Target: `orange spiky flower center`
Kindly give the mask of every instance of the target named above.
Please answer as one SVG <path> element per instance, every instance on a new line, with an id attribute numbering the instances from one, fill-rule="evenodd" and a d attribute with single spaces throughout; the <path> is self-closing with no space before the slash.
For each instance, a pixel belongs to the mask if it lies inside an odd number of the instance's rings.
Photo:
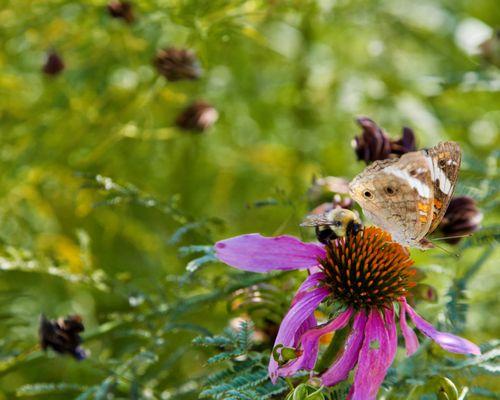
<path id="1" fill-rule="evenodd" d="M 413 263 L 406 249 L 399 244 L 392 241 L 390 234 L 377 227 L 367 227 L 362 232 L 334 240 L 326 246 L 327 256 L 319 261 L 326 276 L 324 283 L 331 290 L 333 298 L 357 309 L 377 307 L 381 308 L 388 305 L 402 296 L 406 296 L 409 288 L 416 284 L 411 280 L 416 271 L 411 267 Z"/>

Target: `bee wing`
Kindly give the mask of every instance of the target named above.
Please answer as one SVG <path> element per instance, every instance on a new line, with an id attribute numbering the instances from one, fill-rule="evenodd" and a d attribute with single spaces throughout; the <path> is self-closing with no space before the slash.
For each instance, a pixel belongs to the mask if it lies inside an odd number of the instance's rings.
<path id="1" fill-rule="evenodd" d="M 307 216 L 306 216 L 300 225 L 300 226 L 307 227 L 312 227 L 324 225 L 330 225 L 331 221 L 327 218 L 327 214 L 312 214 Z"/>

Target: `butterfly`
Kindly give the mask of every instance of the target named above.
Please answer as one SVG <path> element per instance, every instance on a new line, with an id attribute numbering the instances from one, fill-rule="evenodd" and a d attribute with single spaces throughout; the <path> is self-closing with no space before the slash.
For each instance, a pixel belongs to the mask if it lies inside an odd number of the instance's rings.
<path id="1" fill-rule="evenodd" d="M 365 215 L 374 223 L 391 234 L 394 241 L 406 246 L 426 249 L 435 247 L 426 237 L 437 228 L 445 213 L 453 194 L 457 182 L 461 161 L 461 151 L 459 145 L 454 142 L 441 142 L 437 146 L 419 151 L 406 153 L 399 158 L 375 161 L 352 180 L 349 186 L 350 195 L 361 207 Z"/>

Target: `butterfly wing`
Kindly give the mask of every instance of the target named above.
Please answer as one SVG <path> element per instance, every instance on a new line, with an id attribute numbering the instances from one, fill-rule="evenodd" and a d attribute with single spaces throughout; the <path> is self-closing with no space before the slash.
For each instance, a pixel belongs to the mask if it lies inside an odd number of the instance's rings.
<path id="1" fill-rule="evenodd" d="M 454 192 L 458 178 L 459 171 L 461 163 L 461 151 L 459 145 L 454 142 L 442 142 L 436 146 L 423 151 L 430 169 L 434 190 L 433 213 L 432 222 L 427 233 L 432 233 L 440 223 L 448 207 Z"/>
<path id="2" fill-rule="evenodd" d="M 328 214 L 324 213 L 326 214 L 313 214 L 306 216 L 300 225 L 300 226 L 307 227 L 313 227 L 325 225 L 330 225 L 332 221 L 328 218 Z"/>
<path id="3" fill-rule="evenodd" d="M 426 235 L 432 220 L 432 209 L 433 189 L 431 175 L 426 159 L 422 152 L 412 152 L 404 155 L 400 158 L 377 161 L 369 166 L 350 183 L 350 193 L 354 200 L 360 204 L 365 214 L 374 223 L 390 233 L 395 241 L 405 245 L 418 246 L 418 242 Z"/>

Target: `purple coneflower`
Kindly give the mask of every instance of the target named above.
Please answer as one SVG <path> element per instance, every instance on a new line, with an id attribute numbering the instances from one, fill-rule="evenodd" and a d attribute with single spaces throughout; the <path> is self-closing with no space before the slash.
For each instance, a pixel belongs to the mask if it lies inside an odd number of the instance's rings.
<path id="1" fill-rule="evenodd" d="M 328 369 L 319 376 L 323 385 L 332 386 L 346 379 L 350 371 L 355 369 L 354 382 L 350 391 L 350 399 L 364 400 L 375 399 L 380 386 L 396 354 L 397 342 L 395 303 L 399 303 L 399 323 L 405 342 L 407 355 L 412 355 L 419 346 L 416 334 L 407 324 L 406 314 L 417 328 L 447 351 L 464 354 L 480 354 L 479 347 L 467 340 L 451 334 L 439 331 L 417 314 L 405 301 L 408 291 L 414 284 L 412 277 L 415 273 L 407 251 L 400 245 L 391 241 L 390 235 L 377 227 L 368 227 L 356 235 L 338 239 L 325 246 L 312 243 L 304 243 L 290 236 L 267 238 L 257 234 L 242 235 L 218 242 L 215 246 L 218 259 L 227 264 L 242 270 L 257 272 L 281 270 L 312 269 L 310 274 L 298 290 L 280 327 L 269 366 L 269 376 L 274 383 L 279 376 L 287 377 L 302 369 L 312 371 L 317 360 L 320 338 L 324 335 L 346 327 L 353 322 L 342 352 Z M 313 313 L 323 302 L 341 304 L 341 310 L 329 322 L 319 325 Z"/>

